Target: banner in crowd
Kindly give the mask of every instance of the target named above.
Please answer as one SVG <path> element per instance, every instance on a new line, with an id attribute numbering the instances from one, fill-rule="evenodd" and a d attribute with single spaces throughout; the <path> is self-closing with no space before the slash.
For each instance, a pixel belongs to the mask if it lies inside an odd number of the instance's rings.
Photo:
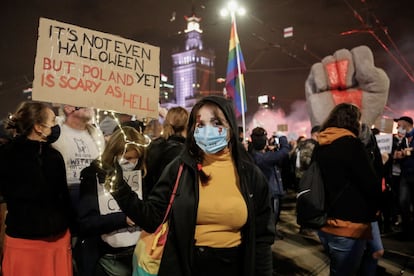
<path id="1" fill-rule="evenodd" d="M 288 130 L 288 125 L 286 124 L 278 124 L 277 127 L 277 131 L 280 132 L 287 132 Z"/>
<path id="2" fill-rule="evenodd" d="M 379 149 L 380 149 L 381 153 L 390 153 L 392 152 L 393 136 L 392 134 L 377 134 L 379 135 L 375 135 Z"/>
<path id="3" fill-rule="evenodd" d="M 158 118 L 158 111 L 160 76 L 159 70 L 160 48 L 151 45 L 134 41 L 117 36 L 80 27 L 40 17 L 36 58 L 35 62 L 33 87 L 32 96 L 34 100 L 68 104 L 81 107 L 91 107 L 146 117 Z"/>
<path id="4" fill-rule="evenodd" d="M 375 121 L 374 124 L 375 128 L 377 128 L 380 132 L 385 133 L 393 133 L 394 128 L 395 130 L 394 123 L 395 123 L 393 119 L 389 118 L 378 117 Z"/>

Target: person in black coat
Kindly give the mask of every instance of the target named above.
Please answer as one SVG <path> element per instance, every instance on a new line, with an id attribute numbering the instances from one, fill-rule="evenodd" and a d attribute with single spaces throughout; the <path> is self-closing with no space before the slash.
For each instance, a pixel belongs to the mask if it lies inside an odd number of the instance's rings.
<path id="1" fill-rule="evenodd" d="M 79 257 L 77 262 L 79 275 L 110 275 L 127 276 L 131 275 L 132 264 L 131 260 L 133 251 L 140 234 L 140 230 L 130 218 L 120 210 L 116 202 L 110 194 L 112 187 L 106 171 L 114 170 L 113 161 L 117 162 L 128 184 L 136 195 L 142 198 L 142 180 L 146 172 L 146 153 L 149 139 L 131 127 L 123 127 L 112 134 L 106 146 L 101 159 L 96 160 L 89 166 L 82 170 L 81 175 L 79 214 L 79 236 L 80 242 L 77 243 L 76 250 Z"/>
<path id="2" fill-rule="evenodd" d="M 252 130 L 251 138 L 252 142 L 252 146 L 249 151 L 255 163 L 261 170 L 265 176 L 268 182 L 270 193 L 271 191 L 271 202 L 275 216 L 275 222 L 278 223 L 281 210 L 281 203 L 284 193 L 285 195 L 284 183 L 281 176 L 281 166 L 285 161 L 289 159 L 289 145 L 286 136 L 279 136 L 279 142 L 276 149 L 273 149 L 275 145 L 268 145 L 267 133 L 263 127 L 257 127 Z M 277 238 L 283 238 L 283 236 L 280 232 L 276 230 Z"/>
<path id="3" fill-rule="evenodd" d="M 188 122 L 188 114 L 187 110 L 181 107 L 174 107 L 169 110 L 164 120 L 162 133 L 160 137 L 152 141 L 148 149 L 147 166 L 147 174 L 145 179 L 144 192 L 147 196 L 161 175 L 165 167 L 174 159 L 179 155 L 184 148 L 186 134 L 186 130 Z"/>
<path id="4" fill-rule="evenodd" d="M 371 224 L 376 218 L 376 213 L 379 208 L 379 199 L 381 191 L 380 179 L 376 173 L 364 145 L 358 137 L 360 130 L 361 112 L 357 106 L 347 103 L 341 103 L 334 108 L 322 126 L 318 137 L 319 147 L 314 150 L 312 158 L 318 162 L 325 187 L 325 201 L 327 205 L 328 220 L 326 225 L 322 227 L 318 233 L 324 247 L 331 260 L 330 267 L 330 275 L 354 275 L 358 269 L 368 240 L 372 238 Z"/>
<path id="5" fill-rule="evenodd" d="M 65 165 L 61 154 L 49 145 L 59 138 L 60 128 L 55 122 L 55 114 L 48 105 L 38 102 L 24 102 L 18 108 L 15 114 L 10 117 L 6 124 L 6 128 L 13 130 L 15 137 L 8 143 L 0 147 L 0 174 L 2 178 L 0 185 L 0 192 L 7 204 L 8 212 L 6 219 L 6 234 L 4 242 L 4 255 L 2 267 L 3 275 L 45 275 L 68 276 L 72 275 L 72 270 L 69 228 L 74 221 L 74 213 L 70 201 L 66 180 Z"/>
<path id="6" fill-rule="evenodd" d="M 270 203 L 270 194 L 266 179 L 258 167 L 254 164 L 238 138 L 236 121 L 232 103 L 225 98 L 214 96 L 209 96 L 202 99 L 194 106 L 190 115 L 185 149 L 182 154 L 167 166 L 147 199 L 143 201 L 133 194 L 120 175 L 116 176 L 117 188 L 112 194 L 124 212 L 147 232 L 154 232 L 161 223 L 166 211 L 177 176 L 179 167 L 183 164 L 183 170 L 179 181 L 177 193 L 170 212 L 169 221 L 170 228 L 158 273 L 161 276 L 202 276 L 206 275 L 231 276 L 239 275 L 248 276 L 272 276 L 272 253 L 271 246 L 274 242 L 275 232 L 273 213 Z"/>

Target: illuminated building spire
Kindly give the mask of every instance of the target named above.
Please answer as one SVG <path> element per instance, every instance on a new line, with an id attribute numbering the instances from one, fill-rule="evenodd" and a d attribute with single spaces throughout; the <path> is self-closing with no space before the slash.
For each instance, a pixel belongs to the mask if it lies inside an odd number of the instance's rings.
<path id="1" fill-rule="evenodd" d="M 186 46 L 186 50 L 196 49 L 201 50 L 203 49 L 203 43 L 201 39 L 201 33 L 204 32 L 200 29 L 200 25 L 199 23 L 201 20 L 201 18 L 196 17 L 195 13 L 192 13 L 194 14 L 190 17 L 185 16 L 185 18 L 187 22 L 187 29 L 183 31 L 187 34 Z"/>
<path id="2" fill-rule="evenodd" d="M 200 23 L 201 19 L 195 15 L 194 8 L 193 5 L 192 15 L 184 17 L 187 23 L 187 27 L 184 32 L 186 34 L 185 47 L 184 51 L 178 51 L 172 54 L 173 64 L 173 82 L 174 86 L 175 104 L 187 108 L 191 108 L 199 98 L 210 94 L 215 91 L 215 72 L 214 65 L 215 55 L 213 50 L 209 49 L 204 49 L 203 45 L 202 36 L 203 31 L 200 28 Z"/>

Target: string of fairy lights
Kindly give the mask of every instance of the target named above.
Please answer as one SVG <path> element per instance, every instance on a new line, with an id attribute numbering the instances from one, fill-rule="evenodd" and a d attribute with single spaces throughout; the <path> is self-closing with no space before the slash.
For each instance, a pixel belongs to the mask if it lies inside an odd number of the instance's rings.
<path id="1" fill-rule="evenodd" d="M 124 140 L 124 147 L 122 155 L 123 158 L 125 154 L 129 145 L 134 145 L 138 147 L 148 147 L 151 142 L 151 138 L 147 135 L 142 133 L 145 139 L 145 143 L 141 143 L 134 141 L 129 140 L 119 120 L 116 116 L 115 112 L 109 112 L 109 113 L 116 123 L 118 127 L 123 136 Z M 105 181 L 104 186 L 104 190 L 105 196 L 115 191 L 115 186 L 117 174 L 117 169 L 115 166 L 112 176 L 111 174 L 107 175 Z M 103 169 L 102 159 L 103 149 L 99 140 L 97 143 L 99 153 L 99 157 L 97 158 L 100 168 Z M 98 129 L 99 137 L 102 132 L 99 125 L 100 119 L 100 109 L 97 109 L 95 118 L 96 126 Z"/>

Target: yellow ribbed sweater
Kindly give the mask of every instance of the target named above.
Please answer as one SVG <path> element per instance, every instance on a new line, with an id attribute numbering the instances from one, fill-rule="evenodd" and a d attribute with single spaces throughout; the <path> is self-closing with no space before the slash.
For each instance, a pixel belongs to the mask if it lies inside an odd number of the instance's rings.
<path id="1" fill-rule="evenodd" d="M 203 170 L 206 174 L 211 176 L 211 180 L 204 186 L 199 183 L 199 200 L 195 238 L 197 246 L 208 246 L 218 248 L 228 248 L 238 246 L 241 242 L 241 234 L 240 230 L 247 220 L 247 207 L 244 199 L 240 191 L 236 169 L 232 161 L 230 151 L 227 149 L 217 154 L 211 155 L 206 155 L 203 165 Z"/>

